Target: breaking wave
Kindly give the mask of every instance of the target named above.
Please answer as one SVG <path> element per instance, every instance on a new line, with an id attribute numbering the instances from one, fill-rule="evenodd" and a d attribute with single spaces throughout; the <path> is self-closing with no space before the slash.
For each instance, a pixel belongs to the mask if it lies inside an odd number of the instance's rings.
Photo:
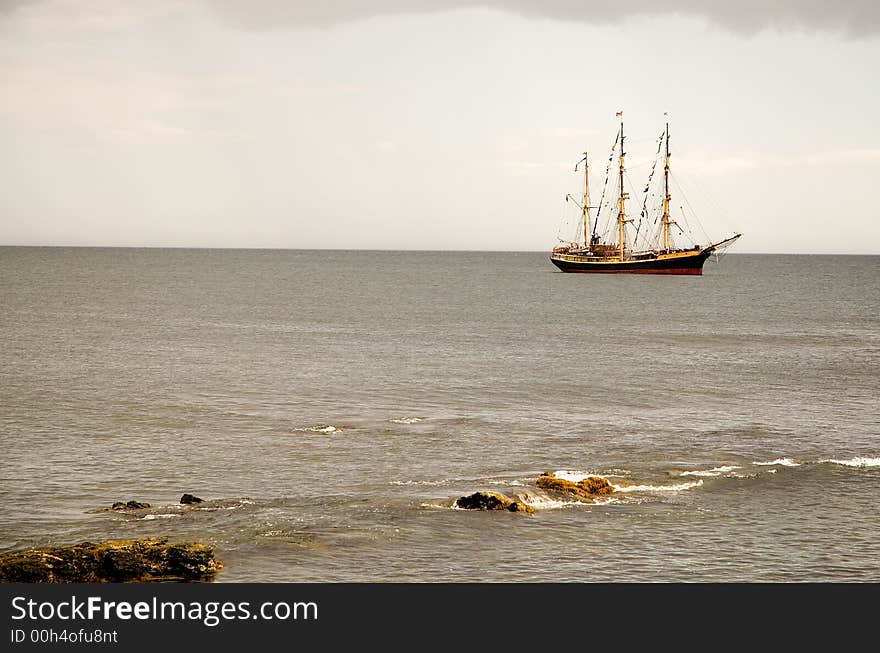
<path id="1" fill-rule="evenodd" d="M 440 509 L 448 509 L 463 510 L 456 505 L 456 500 L 452 500 L 451 504 L 448 500 L 446 501 L 426 501 L 419 504 L 419 506 L 423 508 Z"/>
<path id="2" fill-rule="evenodd" d="M 623 469 L 613 469 L 606 472 L 593 472 L 574 470 L 557 470 L 553 472 L 556 478 L 570 481 L 576 483 L 586 478 L 592 477 L 605 478 L 625 477 L 631 473 L 627 470 Z"/>
<path id="3" fill-rule="evenodd" d="M 611 484 L 615 491 L 624 493 L 631 492 L 653 492 L 676 491 L 681 491 L 686 490 L 703 485 L 703 480 L 699 479 L 698 480 L 686 482 L 678 484 L 668 485 L 621 485 Z"/>
<path id="4" fill-rule="evenodd" d="M 699 470 L 685 471 L 678 474 L 682 476 L 715 477 L 741 468 L 735 465 L 724 465 L 722 466 L 716 467 L 709 470 Z"/>
<path id="5" fill-rule="evenodd" d="M 619 499 L 612 497 L 598 497 L 593 503 L 575 500 L 565 500 L 555 499 L 547 496 L 528 493 L 517 495 L 514 499 L 523 503 L 536 510 L 548 510 L 559 509 L 574 506 L 580 507 L 601 506 L 615 503 L 619 503 Z"/>
<path id="6" fill-rule="evenodd" d="M 529 493 L 518 493 L 509 497 L 513 501 L 524 504 L 536 510 L 554 510 L 571 507 L 592 507 L 620 503 L 620 499 L 613 497 L 597 497 L 594 502 L 575 500 L 554 499 L 545 495 Z M 456 498 L 452 500 L 439 500 L 425 501 L 419 504 L 422 508 L 453 510 L 467 512 L 474 512 L 473 510 L 465 509 L 458 506 Z"/>
<path id="7" fill-rule="evenodd" d="M 451 482 L 455 481 L 455 479 L 442 479 L 433 481 L 427 480 L 422 481 L 410 480 L 395 480 L 389 481 L 389 485 L 404 486 L 440 486 L 449 484 Z"/>
<path id="8" fill-rule="evenodd" d="M 295 432 L 308 432 L 329 434 L 332 433 L 340 432 L 340 429 L 332 425 L 322 424 L 314 426 L 295 428 L 292 430 Z"/>
<path id="9" fill-rule="evenodd" d="M 837 459 L 829 459 L 818 461 L 824 463 L 830 463 L 852 467 L 876 467 L 880 466 L 880 458 L 857 457 L 845 460 Z"/>
<path id="10" fill-rule="evenodd" d="M 486 477 L 487 478 L 479 478 L 469 477 L 467 478 L 448 478 L 432 480 L 403 480 L 399 479 L 387 481 L 389 485 L 402 486 L 444 486 L 459 483 L 471 483 L 478 482 L 485 485 L 498 486 L 523 487 L 527 484 L 519 479 L 506 479 Z"/>
<path id="11" fill-rule="evenodd" d="M 789 458 L 786 457 L 782 458 L 778 458 L 774 460 L 766 462 L 758 462 L 756 461 L 751 464 L 761 466 L 768 466 L 777 465 L 794 467 L 796 466 L 800 466 L 801 463 L 796 462 Z"/>
<path id="12" fill-rule="evenodd" d="M 404 417 L 391 419 L 389 421 L 393 423 L 400 424 L 410 424 L 417 423 L 423 421 L 423 418 L 415 417 Z"/>

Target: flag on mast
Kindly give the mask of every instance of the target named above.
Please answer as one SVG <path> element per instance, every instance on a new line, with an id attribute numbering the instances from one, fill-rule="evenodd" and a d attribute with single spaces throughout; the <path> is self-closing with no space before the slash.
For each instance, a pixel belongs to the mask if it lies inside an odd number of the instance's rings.
<path id="1" fill-rule="evenodd" d="M 616 116 L 618 117 L 622 117 L 623 112 L 622 111 L 618 111 L 617 113 L 616 111 Z"/>

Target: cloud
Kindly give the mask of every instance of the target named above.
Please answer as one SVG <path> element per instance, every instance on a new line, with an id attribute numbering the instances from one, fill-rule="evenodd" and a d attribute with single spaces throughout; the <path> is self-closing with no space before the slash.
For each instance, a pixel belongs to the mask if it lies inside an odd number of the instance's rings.
<path id="1" fill-rule="evenodd" d="M 77 0 L 0 0 L 0 18 L 19 18 L 41 27 L 47 24 L 77 28 L 106 29 L 120 28 L 149 19 L 205 6 L 227 23 L 242 29 L 257 30 L 298 27 L 326 27 L 384 16 L 426 14 L 468 9 L 502 11 L 527 17 L 599 25 L 617 24 L 626 19 L 677 16 L 701 20 L 734 33 L 753 34 L 764 30 L 793 31 L 822 31 L 858 37 L 868 37 L 880 34 L 880 4 L 875 0 L 772 0 L 624 0 L 610 2 L 603 0 L 326 0 L 322 2 L 306 0 L 155 0 L 145 3 L 134 0 L 91 0 L 87 3 Z"/>
<path id="2" fill-rule="evenodd" d="M 209 129 L 205 124 L 192 129 L 190 116 L 216 110 L 234 98 L 244 83 L 233 77 L 215 77 L 175 75 L 148 75 L 130 79 L 124 67 L 107 66 L 86 72 L 59 67 L 27 65 L 5 71 L 2 81 L 7 100 L 0 108 L 0 118 L 12 125 L 41 130 L 71 130 L 82 134 L 90 139 L 128 144 L 169 144 L 191 141 L 194 136 Z"/>
<path id="3" fill-rule="evenodd" d="M 0 0 L 0 18 L 22 30 L 40 33 L 103 32 L 117 32 L 156 19 L 178 14 L 194 7 L 197 0 L 152 0 L 148 2 L 136 2 L 132 0 L 90 0 L 86 2 L 79 0 Z"/>
<path id="4" fill-rule="evenodd" d="M 10 14 L 25 6 L 39 4 L 43 0 L 3 0 L 0 4 L 0 14 Z"/>
<path id="5" fill-rule="evenodd" d="M 750 34 L 769 29 L 784 31 L 820 31 L 835 32 L 853 36 L 868 36 L 880 33 L 880 4 L 873 0 L 840 0 L 834 3 L 823 0 L 737 0 L 622 0 L 618 2 L 603 0 L 371 0 L 340 0 L 321 2 L 310 0 L 203 0 L 223 18 L 244 29 L 262 29 L 297 26 L 324 27 L 386 15 L 421 14 L 464 9 L 486 9 L 504 11 L 528 17 L 594 24 L 618 24 L 622 19 L 644 17 L 681 16 L 705 20 L 709 23 L 734 32 Z"/>
<path id="6" fill-rule="evenodd" d="M 873 165 L 880 162 L 880 148 L 867 148 L 856 150 L 840 150 L 806 153 L 778 153 L 744 152 L 722 155 L 705 152 L 698 152 L 679 158 L 675 166 L 684 169 L 688 174 L 699 176 L 722 176 L 740 173 L 746 173 L 761 170 L 815 168 L 819 167 Z"/>

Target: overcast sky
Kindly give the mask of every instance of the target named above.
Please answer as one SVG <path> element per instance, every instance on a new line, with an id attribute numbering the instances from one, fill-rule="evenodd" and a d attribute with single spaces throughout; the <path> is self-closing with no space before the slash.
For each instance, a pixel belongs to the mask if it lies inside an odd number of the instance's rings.
<path id="1" fill-rule="evenodd" d="M 547 250 L 554 245 L 566 210 L 564 195 L 579 188 L 573 164 L 589 149 L 598 186 L 617 126 L 616 111 L 624 111 L 633 186 L 642 186 L 667 111 L 672 133 L 673 174 L 713 240 L 742 231 L 736 252 L 880 253 L 880 125 L 880 83 L 880 3 L 869 1 L 605 0 L 343 0 L 312 2 L 276 0 L 0 0 L 0 244 L 308 248 Z"/>

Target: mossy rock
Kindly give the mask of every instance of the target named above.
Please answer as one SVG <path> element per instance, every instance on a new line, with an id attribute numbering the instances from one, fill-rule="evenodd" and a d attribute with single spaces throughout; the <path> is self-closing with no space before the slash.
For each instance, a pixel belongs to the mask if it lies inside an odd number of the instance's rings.
<path id="1" fill-rule="evenodd" d="M 458 508 L 470 510 L 506 510 L 512 512 L 519 512 L 529 514 L 534 512 L 533 508 L 520 501 L 514 501 L 499 493 L 493 492 L 476 492 L 476 493 L 458 498 L 455 503 Z"/>
<path id="2" fill-rule="evenodd" d="M 106 510 L 117 511 L 147 509 L 152 505 L 148 503 L 131 500 L 126 502 L 114 502 L 111 507 Z"/>
<path id="3" fill-rule="evenodd" d="M 588 477 L 576 482 L 565 479 L 557 478 L 553 472 L 547 472 L 538 477 L 536 483 L 537 487 L 559 493 L 572 495 L 582 500 L 592 501 L 596 495 L 607 495 L 614 492 L 614 488 L 607 479 L 595 476 Z"/>
<path id="4" fill-rule="evenodd" d="M 86 542 L 66 547 L 35 548 L 0 555 L 0 582 L 43 583 L 94 583 L 111 582 L 204 581 L 211 580 L 224 565 L 214 557 L 213 547 L 199 543 L 168 544 L 168 538 L 159 537 L 136 540 L 112 540 L 99 543 Z"/>

